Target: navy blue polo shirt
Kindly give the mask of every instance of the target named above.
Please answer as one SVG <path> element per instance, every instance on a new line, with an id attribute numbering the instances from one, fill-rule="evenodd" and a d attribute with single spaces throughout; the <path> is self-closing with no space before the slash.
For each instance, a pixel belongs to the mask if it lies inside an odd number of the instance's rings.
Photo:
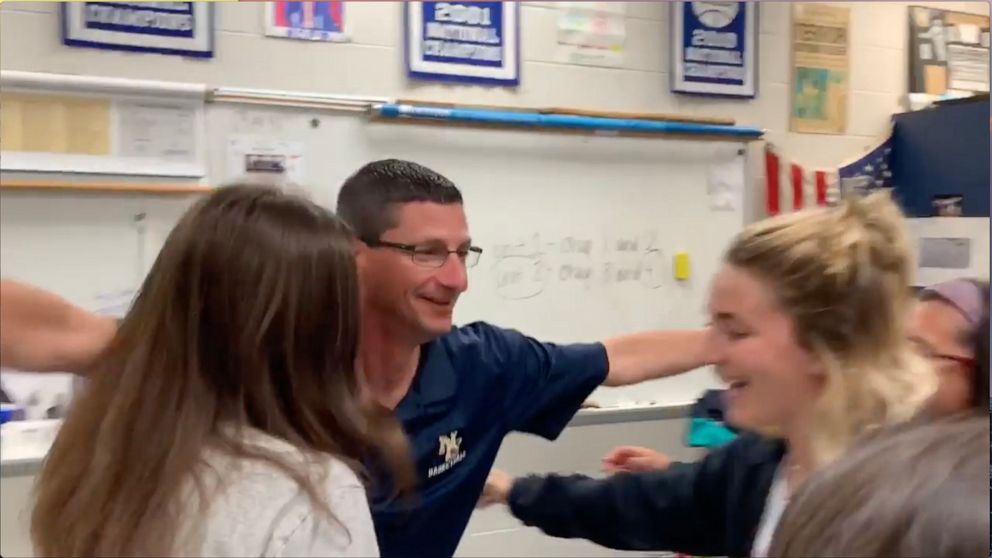
<path id="1" fill-rule="evenodd" d="M 400 403 L 395 412 L 409 437 L 416 462 L 419 486 L 413 499 L 373 497 L 372 509 L 382 557 L 412 556 L 433 558 L 453 556 L 470 518 L 504 437 L 513 430 L 556 439 L 590 393 L 605 380 L 609 368 L 605 347 L 600 343 L 563 345 L 538 342 L 515 331 L 500 328 L 484 323 L 473 323 L 422 346 L 420 363 L 409 393 Z"/>

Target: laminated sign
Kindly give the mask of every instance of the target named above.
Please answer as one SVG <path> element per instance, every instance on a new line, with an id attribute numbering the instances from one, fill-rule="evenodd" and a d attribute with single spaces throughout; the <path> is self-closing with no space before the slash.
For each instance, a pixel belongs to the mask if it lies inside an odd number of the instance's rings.
<path id="1" fill-rule="evenodd" d="M 412 78 L 515 86 L 519 84 L 519 8 L 517 2 L 406 2 L 404 6 L 406 21 L 406 50 L 408 73 Z"/>

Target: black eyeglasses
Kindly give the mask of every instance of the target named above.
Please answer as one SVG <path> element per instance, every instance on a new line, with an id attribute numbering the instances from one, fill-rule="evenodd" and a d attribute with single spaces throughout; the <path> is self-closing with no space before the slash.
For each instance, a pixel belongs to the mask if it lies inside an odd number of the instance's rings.
<path id="1" fill-rule="evenodd" d="M 442 247 L 421 246 L 377 240 L 362 240 L 370 248 L 390 248 L 408 253 L 415 264 L 425 267 L 440 268 L 446 263 L 450 254 L 456 254 L 460 262 L 467 268 L 474 267 L 478 262 L 483 250 L 479 247 L 471 246 L 454 250 L 448 250 Z"/>

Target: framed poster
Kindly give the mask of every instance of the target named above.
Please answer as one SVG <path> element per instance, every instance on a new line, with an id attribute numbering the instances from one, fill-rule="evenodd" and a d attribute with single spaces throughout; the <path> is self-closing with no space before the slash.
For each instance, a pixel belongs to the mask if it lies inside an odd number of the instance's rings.
<path id="1" fill-rule="evenodd" d="M 909 92 L 942 95 L 950 90 L 957 91 L 989 92 L 990 30 L 989 17 L 985 16 L 912 5 L 909 9 Z"/>
<path id="2" fill-rule="evenodd" d="M 206 58 L 213 58 L 213 20 L 214 12 L 212 3 L 190 2 L 68 2 L 61 5 L 62 24 L 61 29 L 63 43 L 68 46 L 144 52 Z"/>
<path id="3" fill-rule="evenodd" d="M 418 79 L 450 81 L 515 86 L 519 84 L 519 7 L 517 2 L 405 2 L 405 34 L 407 69 L 410 77 Z"/>
<path id="4" fill-rule="evenodd" d="M 792 37 L 793 62 L 792 75 L 792 103 L 790 121 L 790 131 L 804 133 L 842 134 L 846 131 L 847 103 L 849 84 L 849 32 L 850 8 L 819 4 L 793 4 Z"/>
<path id="5" fill-rule="evenodd" d="M 267 36 L 282 37 L 294 39 L 318 41 L 345 42 L 349 40 L 344 31 L 344 1 L 271 1 L 265 3 L 265 32 Z"/>
<path id="6" fill-rule="evenodd" d="M 679 93 L 731 96 L 753 98 L 757 93 L 757 66 L 758 62 L 757 25 L 758 4 L 754 2 L 737 2 L 733 1 L 685 2 L 671 2 L 671 14 L 672 90 Z"/>

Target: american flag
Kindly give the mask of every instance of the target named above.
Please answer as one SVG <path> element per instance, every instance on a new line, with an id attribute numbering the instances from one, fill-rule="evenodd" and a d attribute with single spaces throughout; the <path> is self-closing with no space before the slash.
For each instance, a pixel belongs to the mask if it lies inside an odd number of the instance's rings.
<path id="1" fill-rule="evenodd" d="M 766 211 L 769 216 L 816 206 L 829 206 L 838 203 L 844 194 L 851 192 L 860 196 L 876 190 L 893 188 L 893 174 L 891 166 L 892 140 L 890 133 L 864 154 L 836 168 L 824 169 L 812 169 L 789 159 L 773 144 L 766 143 L 765 153 L 766 187 Z"/>
<path id="2" fill-rule="evenodd" d="M 865 154 L 854 160 L 841 166 L 838 171 L 843 192 L 852 191 L 860 195 L 864 195 L 876 190 L 891 188 L 893 184 L 893 175 L 891 165 L 892 143 L 891 135 L 889 135 Z"/>
<path id="3" fill-rule="evenodd" d="M 765 146 L 766 200 L 766 213 L 770 215 L 802 210 L 809 207 L 826 206 L 836 204 L 840 199 L 840 185 L 838 169 L 810 169 L 796 162 L 787 160 L 776 147 L 769 143 Z"/>

